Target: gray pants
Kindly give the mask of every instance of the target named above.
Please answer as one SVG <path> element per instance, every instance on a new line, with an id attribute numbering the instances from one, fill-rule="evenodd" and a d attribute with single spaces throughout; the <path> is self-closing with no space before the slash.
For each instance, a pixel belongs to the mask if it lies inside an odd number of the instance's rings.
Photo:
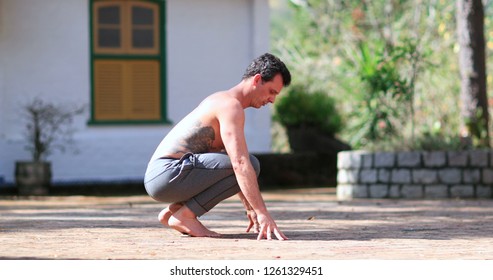
<path id="1" fill-rule="evenodd" d="M 215 153 L 197 154 L 187 153 L 180 159 L 161 158 L 149 163 L 144 180 L 144 184 L 147 192 L 153 199 L 163 202 L 182 202 L 198 216 L 200 216 L 209 211 L 221 201 L 238 193 L 240 189 L 235 176 L 229 156 L 223 153 Z M 250 160 L 258 176 L 260 172 L 260 165 L 258 159 L 250 154 Z"/>

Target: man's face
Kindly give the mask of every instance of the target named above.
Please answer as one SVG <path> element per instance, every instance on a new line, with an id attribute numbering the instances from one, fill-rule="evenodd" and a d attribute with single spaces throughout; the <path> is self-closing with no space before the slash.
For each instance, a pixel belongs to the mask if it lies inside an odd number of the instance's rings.
<path id="1" fill-rule="evenodd" d="M 257 88 L 258 94 L 255 96 L 258 97 L 254 100 L 253 107 L 258 108 L 266 105 L 270 103 L 274 103 L 277 97 L 281 91 L 283 87 L 283 82 L 281 74 L 277 74 L 271 81 L 263 81 L 261 78 L 257 83 Z"/>

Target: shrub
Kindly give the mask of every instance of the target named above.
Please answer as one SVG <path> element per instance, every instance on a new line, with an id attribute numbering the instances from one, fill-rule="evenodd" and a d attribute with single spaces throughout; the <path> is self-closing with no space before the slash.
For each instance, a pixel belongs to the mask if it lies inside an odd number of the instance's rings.
<path id="1" fill-rule="evenodd" d="M 300 85 L 293 85 L 288 88 L 286 93 L 278 99 L 274 105 L 274 109 L 273 119 L 278 122 L 287 129 L 299 127 L 309 127 L 316 128 L 328 136 L 333 136 L 342 129 L 342 120 L 340 115 L 336 109 L 335 102 L 333 98 L 322 92 L 315 92 L 311 93 L 306 90 L 304 86 Z"/>

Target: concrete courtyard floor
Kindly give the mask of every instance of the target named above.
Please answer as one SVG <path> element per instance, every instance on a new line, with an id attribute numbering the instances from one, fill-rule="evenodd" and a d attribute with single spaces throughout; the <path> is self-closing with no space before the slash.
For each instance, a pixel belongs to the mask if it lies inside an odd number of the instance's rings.
<path id="1" fill-rule="evenodd" d="M 236 197 L 224 201 L 200 219 L 206 226 L 222 234 L 222 238 L 197 238 L 183 237 L 175 231 L 161 226 L 156 217 L 165 204 L 156 202 L 146 196 L 105 197 L 85 196 L 57 196 L 22 198 L 18 197 L 0 197 L 0 259 L 71 259 L 94 260 L 117 259 L 133 260 L 148 259 L 232 260 L 236 259 L 257 260 L 309 260 L 358 260 L 367 259 L 390 260 L 460 260 L 493 260 L 493 200 L 356 200 L 342 203 L 336 200 L 334 188 L 317 188 L 312 189 L 294 189 L 263 192 L 267 205 L 282 231 L 289 237 L 289 241 L 256 241 L 256 234 L 245 232 L 247 222 L 241 202 Z"/>

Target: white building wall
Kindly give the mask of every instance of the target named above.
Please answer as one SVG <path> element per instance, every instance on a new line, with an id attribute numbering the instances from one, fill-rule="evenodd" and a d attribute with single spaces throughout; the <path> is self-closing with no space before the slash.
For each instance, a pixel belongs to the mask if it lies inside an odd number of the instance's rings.
<path id="1" fill-rule="evenodd" d="M 13 182 L 15 161 L 29 159 L 29 155 L 23 148 L 22 132 L 24 127 L 19 110 L 22 104 L 36 96 L 62 103 L 73 103 L 90 105 L 89 5 L 87 0 L 0 0 L 0 175 L 8 184 Z M 167 56 L 168 118 L 176 123 L 191 110 L 206 96 L 215 91 L 229 88 L 238 82 L 251 59 L 268 50 L 268 0 L 167 0 Z M 77 118 L 75 126 L 77 131 L 74 135 L 78 152 L 56 153 L 48 159 L 53 163 L 54 183 L 80 181 L 84 182 L 142 180 L 148 160 L 161 139 L 170 129 L 171 125 L 142 125 L 88 126 L 89 110 L 85 115 Z M 247 110 L 247 121 L 246 134 L 251 152 L 265 152 L 270 150 L 270 114 L 268 108 L 257 110 Z"/>

